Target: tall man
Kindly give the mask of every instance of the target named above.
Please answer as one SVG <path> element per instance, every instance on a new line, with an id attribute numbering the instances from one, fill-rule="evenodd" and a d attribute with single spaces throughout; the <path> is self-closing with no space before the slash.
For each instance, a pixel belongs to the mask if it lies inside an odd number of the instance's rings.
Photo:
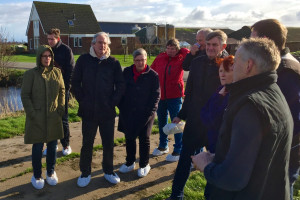
<path id="1" fill-rule="evenodd" d="M 158 55 L 152 64 L 151 68 L 158 73 L 160 82 L 161 94 L 161 98 L 159 102 L 158 107 L 157 113 L 159 126 L 159 133 L 160 135 L 158 148 L 154 148 L 153 155 L 156 156 L 160 156 L 169 152 L 168 141 L 168 137 L 163 131 L 163 127 L 167 124 L 168 120 L 168 111 L 172 121 L 174 117 L 176 117 L 178 113 L 181 108 L 182 102 L 182 98 L 184 95 L 184 87 L 183 74 L 182 63 L 189 50 L 185 48 L 180 48 L 179 41 L 176 39 L 172 39 L 167 42 L 166 47 L 166 51 Z M 182 146 L 182 133 L 178 133 L 174 135 L 175 141 L 173 153 L 167 155 L 166 160 L 170 162 L 178 161 Z"/>
<path id="2" fill-rule="evenodd" d="M 68 155 L 72 153 L 72 150 L 70 146 L 70 134 L 68 118 L 68 103 L 69 99 L 70 85 L 71 75 L 75 64 L 74 61 L 73 53 L 70 47 L 63 43 L 60 38 L 60 30 L 57 28 L 51 28 L 47 33 L 47 40 L 50 47 L 51 47 L 54 54 L 54 66 L 60 68 L 61 71 L 63 76 L 65 87 L 65 113 L 63 117 L 62 118 L 64 134 L 64 138 L 60 140 L 63 147 L 62 151 L 63 155 Z M 44 154 L 48 153 L 45 149 Z"/>
<path id="3" fill-rule="evenodd" d="M 281 61 L 279 66 L 277 70 L 278 78 L 277 84 L 280 88 L 286 99 L 292 114 L 294 122 L 294 127 L 292 145 L 291 149 L 289 169 L 289 174 L 291 191 L 291 200 L 293 199 L 293 185 L 299 176 L 300 158 L 299 150 L 300 122 L 300 65 L 298 61 L 290 54 L 289 48 L 285 47 L 286 40 L 287 36 L 287 30 L 285 26 L 275 19 L 266 19 L 257 22 L 252 26 L 252 30 L 251 37 L 266 37 L 274 41 L 277 47 L 280 52 L 281 57 Z"/>
<path id="4" fill-rule="evenodd" d="M 198 30 L 196 36 L 196 43 L 192 46 L 189 55 L 188 53 L 182 64 L 183 70 L 188 71 L 190 70 L 191 63 L 193 59 L 197 57 L 202 55 L 206 55 L 206 36 L 213 31 L 209 28 L 205 28 Z"/>
<path id="5" fill-rule="evenodd" d="M 215 156 L 208 152 L 203 152 L 193 157 L 193 161 L 197 168 L 204 172 L 205 177 L 210 185 L 210 200 L 232 200 L 267 200 L 272 199 L 289 200 L 289 190 L 288 169 L 293 128 L 293 120 L 287 103 L 280 89 L 276 83 L 277 79 L 277 75 L 275 71 L 279 64 L 280 60 L 280 55 L 273 41 L 266 38 L 250 38 L 252 39 L 242 41 L 235 55 L 235 60 L 233 68 L 233 83 L 226 86 L 230 95 L 227 109 L 224 114 L 223 120 L 218 139 Z"/>
<path id="6" fill-rule="evenodd" d="M 182 120 L 186 120 L 186 123 L 183 135 L 183 146 L 178 164 L 173 181 L 171 199 L 183 199 L 183 190 L 190 173 L 191 161 L 191 155 L 194 155 L 197 150 L 206 145 L 207 138 L 205 129 L 202 125 L 200 115 L 201 110 L 211 96 L 217 89 L 220 85 L 220 80 L 218 74 L 219 69 L 215 61 L 216 57 L 225 57 L 229 54 L 225 51 L 227 36 L 222 30 L 215 30 L 207 35 L 206 40 L 206 55 L 200 56 L 194 59 L 192 62 L 186 86 L 185 96 L 186 95 L 182 108 L 178 114 L 173 120 L 173 122 L 178 123 Z"/>
<path id="7" fill-rule="evenodd" d="M 80 187 L 84 187 L 88 185 L 91 179 L 91 166 L 94 140 L 98 128 L 99 128 L 103 149 L 103 158 L 102 165 L 105 179 L 111 183 L 116 184 L 121 180 L 113 170 L 114 129 L 115 119 L 116 116 L 115 107 L 119 102 L 125 90 L 125 82 L 123 78 L 122 71 L 119 61 L 110 56 L 110 49 L 108 45 L 111 43 L 110 39 L 107 33 L 103 32 L 98 32 L 93 38 L 89 53 L 81 55 L 77 60 L 72 79 L 72 90 L 79 104 L 78 114 L 82 119 L 82 133 L 83 137 L 80 158 L 80 168 L 82 175 L 78 178 L 77 185 Z"/>

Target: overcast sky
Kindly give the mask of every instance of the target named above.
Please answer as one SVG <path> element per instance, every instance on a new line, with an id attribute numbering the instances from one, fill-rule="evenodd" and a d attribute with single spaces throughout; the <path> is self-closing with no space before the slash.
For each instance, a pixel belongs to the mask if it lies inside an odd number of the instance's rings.
<path id="1" fill-rule="evenodd" d="M 166 23 L 175 25 L 175 27 L 227 27 L 236 30 L 245 25 L 250 26 L 258 20 L 269 18 L 276 18 L 288 27 L 300 27 L 300 0 L 251 0 L 246 1 L 238 0 L 60 0 L 47 0 L 47 2 L 75 3 L 80 4 L 90 4 L 98 21 L 136 22 Z M 0 22 L 1 32 L 8 34 L 11 41 L 12 37 L 16 41 L 26 41 L 26 30 L 32 5 L 32 1 L 26 0 L 0 0 Z"/>

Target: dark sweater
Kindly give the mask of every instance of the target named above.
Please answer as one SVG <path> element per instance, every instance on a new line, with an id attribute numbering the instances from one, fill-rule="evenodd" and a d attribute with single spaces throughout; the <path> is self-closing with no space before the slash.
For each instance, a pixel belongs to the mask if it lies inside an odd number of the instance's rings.
<path id="1" fill-rule="evenodd" d="M 63 77 L 66 90 L 67 92 L 70 88 L 70 84 L 72 72 L 74 68 L 75 64 L 74 60 L 73 53 L 70 47 L 65 44 L 60 40 L 55 47 L 52 48 L 52 50 L 54 54 L 54 65 L 59 68 L 61 69 Z"/>

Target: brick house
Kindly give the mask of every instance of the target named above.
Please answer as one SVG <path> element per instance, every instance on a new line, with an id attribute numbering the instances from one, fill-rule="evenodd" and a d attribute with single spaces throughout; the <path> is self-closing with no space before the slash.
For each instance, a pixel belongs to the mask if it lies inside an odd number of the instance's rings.
<path id="1" fill-rule="evenodd" d="M 74 54 L 80 54 L 88 52 L 91 45 L 91 41 L 94 34 L 101 31 L 100 27 L 90 5 L 82 4 L 56 3 L 48 2 L 33 1 L 30 15 L 26 32 L 26 34 L 28 41 L 28 48 L 30 52 L 35 52 L 38 46 L 42 44 L 47 44 L 47 37 L 46 32 L 52 28 L 59 28 L 61 32 L 61 40 L 66 44 L 72 48 Z"/>
<path id="2" fill-rule="evenodd" d="M 132 53 L 136 48 L 140 48 L 142 45 L 137 36 L 136 35 L 137 32 L 143 28 L 157 25 L 154 23 L 147 23 L 125 22 L 108 22 L 100 21 L 98 23 L 102 31 L 109 33 L 110 39 L 111 39 L 111 43 L 110 47 L 112 54 L 123 54 Z"/>

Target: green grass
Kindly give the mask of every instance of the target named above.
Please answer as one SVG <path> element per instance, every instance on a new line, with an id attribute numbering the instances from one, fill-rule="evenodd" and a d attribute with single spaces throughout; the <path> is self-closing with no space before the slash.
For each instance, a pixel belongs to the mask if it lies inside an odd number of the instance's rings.
<path id="1" fill-rule="evenodd" d="M 202 173 L 198 171 L 194 171 L 196 172 L 192 172 L 185 186 L 184 191 L 184 199 L 195 200 L 204 200 L 204 190 L 206 183 L 205 177 L 204 177 L 203 173 Z M 171 193 L 171 186 L 166 188 L 165 188 L 160 192 L 155 195 L 153 195 L 155 196 L 149 199 L 153 200 L 162 200 L 167 198 L 170 197 Z"/>
<path id="2" fill-rule="evenodd" d="M 119 61 L 122 67 L 126 67 L 132 65 L 133 63 L 133 56 L 131 55 L 126 55 L 125 58 L 125 62 L 124 59 L 124 55 L 111 55 L 114 57 Z M 26 54 L 22 55 L 15 55 L 14 57 L 16 60 L 16 62 L 24 62 L 35 63 L 36 61 L 36 55 L 34 54 Z M 148 64 L 150 66 L 154 60 L 156 56 L 151 56 L 151 58 L 148 57 L 147 65 Z M 75 62 L 76 62 L 78 58 L 81 55 L 74 55 Z"/>
<path id="3" fill-rule="evenodd" d="M 6 117 L 1 119 L 0 122 L 0 139 L 10 138 L 18 135 L 22 135 L 24 133 L 25 125 L 25 115 L 26 114 L 22 113 L 18 116 Z"/>
<path id="4" fill-rule="evenodd" d="M 204 200 L 204 193 L 206 182 L 204 175 L 200 172 L 199 171 L 195 171 L 193 172 L 192 172 L 184 188 L 184 199 L 193 200 Z M 160 192 L 153 196 L 150 200 L 162 200 L 170 197 L 171 193 L 171 186 L 161 190 Z M 295 182 L 294 187 L 294 200 L 300 200 L 300 179 L 299 179 Z"/>

